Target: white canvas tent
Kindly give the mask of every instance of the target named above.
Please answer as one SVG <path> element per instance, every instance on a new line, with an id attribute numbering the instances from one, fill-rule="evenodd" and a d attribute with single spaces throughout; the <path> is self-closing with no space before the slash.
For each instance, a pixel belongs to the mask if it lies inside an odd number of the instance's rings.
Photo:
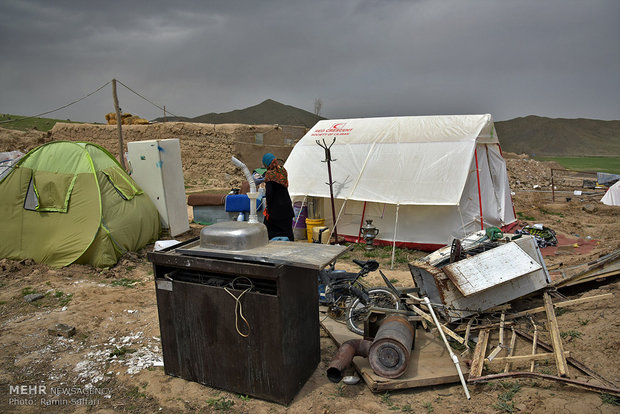
<path id="1" fill-rule="evenodd" d="M 620 206 L 620 180 L 613 185 L 609 188 L 601 200 L 601 202 L 607 205 L 614 206 Z"/>
<path id="2" fill-rule="evenodd" d="M 473 115 L 401 117 L 331 120 L 320 121 L 295 145 L 285 164 L 289 179 L 289 193 L 296 198 L 318 197 L 324 202 L 323 213 L 328 226 L 332 226 L 330 198 L 324 150 L 315 141 L 324 139 L 328 145 L 336 138 L 330 152 L 335 161 L 331 164 L 336 202 L 337 232 L 351 242 L 358 240 L 359 231 L 365 219 L 371 219 L 380 232 L 376 240 L 409 247 L 431 250 L 447 244 L 452 236 L 460 237 L 482 228 L 493 226 L 501 227 L 515 221 L 515 217 L 506 169 L 491 115 Z"/>

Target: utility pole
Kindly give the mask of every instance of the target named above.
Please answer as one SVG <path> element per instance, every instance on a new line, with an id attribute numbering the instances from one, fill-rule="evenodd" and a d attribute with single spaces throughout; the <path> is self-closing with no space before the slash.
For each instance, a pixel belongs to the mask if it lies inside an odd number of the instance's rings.
<path id="1" fill-rule="evenodd" d="M 122 124 L 121 113 L 118 100 L 117 94 L 116 79 L 112 79 L 112 88 L 114 105 L 116 114 L 117 126 L 119 140 L 119 144 L 120 162 L 124 170 L 126 170 L 126 167 L 124 157 L 124 149 L 122 133 Z"/>
<path id="2" fill-rule="evenodd" d="M 166 117 L 166 107 L 164 104 L 163 109 L 164 113 L 163 120 L 164 123 L 167 122 Z"/>

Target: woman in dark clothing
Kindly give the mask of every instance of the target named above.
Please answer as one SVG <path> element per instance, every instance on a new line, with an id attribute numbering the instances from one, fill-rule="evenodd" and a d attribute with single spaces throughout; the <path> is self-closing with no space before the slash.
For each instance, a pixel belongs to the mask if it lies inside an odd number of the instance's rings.
<path id="1" fill-rule="evenodd" d="M 268 153 L 263 156 L 263 164 L 267 169 L 265 176 L 266 196 L 266 208 L 264 212 L 265 218 L 264 222 L 268 231 L 268 238 L 272 239 L 276 237 L 287 237 L 290 241 L 294 240 L 292 228 L 292 221 L 294 214 L 290 197 L 287 189 L 288 185 L 287 172 L 282 165 L 281 161 L 277 160 L 273 154 Z"/>

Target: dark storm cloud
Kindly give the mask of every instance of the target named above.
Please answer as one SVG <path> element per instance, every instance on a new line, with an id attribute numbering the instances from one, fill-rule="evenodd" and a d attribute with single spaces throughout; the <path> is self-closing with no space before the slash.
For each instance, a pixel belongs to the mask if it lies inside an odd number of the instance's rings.
<path id="1" fill-rule="evenodd" d="M 338 1 L 215 1 L 193 2 L 136 1 L 126 2 L 28 1 L 4 1 L 0 6 L 0 71 L 3 86 L 0 98 L 0 112 L 31 114 L 57 107 L 89 92 L 115 77 L 178 115 L 194 116 L 212 111 L 221 112 L 253 105 L 270 98 L 311 111 L 314 98 L 322 98 L 324 117 L 350 117 L 491 112 L 498 120 L 531 114 L 556 117 L 620 118 L 620 28 L 617 24 L 620 2 L 597 0 L 587 2 L 563 0 L 505 2 L 485 0 L 457 1 L 342 0 Z M 79 120 L 102 121 L 105 113 L 113 110 L 109 88 L 54 116 Z M 122 88 L 119 92 L 122 108 L 152 119 L 162 112 Z"/>

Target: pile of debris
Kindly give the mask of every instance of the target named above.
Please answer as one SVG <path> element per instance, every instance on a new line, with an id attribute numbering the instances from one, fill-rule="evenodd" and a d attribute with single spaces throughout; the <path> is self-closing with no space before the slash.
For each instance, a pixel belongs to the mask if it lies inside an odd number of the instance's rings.
<path id="1" fill-rule="evenodd" d="M 510 188 L 514 190 L 530 190 L 535 189 L 534 187 L 548 190 L 551 189 L 551 168 L 563 168 L 556 163 L 536 161 L 527 157 L 516 157 L 514 158 L 506 156 L 505 158 L 507 170 L 509 175 Z"/>
<path id="2" fill-rule="evenodd" d="M 540 242 L 549 243 L 539 234 L 504 234 L 493 228 L 474 233 L 461 240 L 456 239 L 452 244 L 408 265 L 417 291 L 413 295 L 410 289 L 401 289 L 400 306 L 397 310 L 372 308 L 366 322 L 363 340 L 353 338 L 328 320 L 322 324 L 341 347 L 328 370 L 328 377 L 335 382 L 340 380 L 351 360 L 372 391 L 409 388 L 462 381 L 466 398 L 470 399 L 467 385 L 498 379 L 529 377 L 556 381 L 592 391 L 620 395 L 620 387 L 574 358 L 564 349 L 563 339 L 573 331 L 560 331 L 555 309 L 613 300 L 615 294 L 607 293 L 567 300 L 557 289 L 602 279 L 620 274 L 620 249 L 584 265 L 567 268 L 558 267 L 549 272 L 539 248 Z M 425 329 L 413 337 L 412 343 L 408 342 L 407 330 L 388 327 L 371 328 L 378 320 L 393 321 L 396 316 L 401 325 L 409 321 L 414 331 L 418 323 Z M 538 302 L 542 296 L 542 306 L 521 310 L 523 296 Z M 386 336 L 391 343 L 389 352 L 382 354 L 372 350 L 386 344 Z M 445 349 L 435 335 L 427 331 L 434 325 L 446 344 Z M 400 367 L 396 376 L 385 375 L 386 367 Z M 555 373 L 547 366 L 549 361 L 555 361 Z M 579 377 L 570 374 L 569 367 L 579 372 Z M 462 351 L 459 359 L 450 348 Z M 517 353 L 516 349 L 528 349 L 527 353 Z M 389 329 L 389 334 L 382 333 L 382 329 Z M 545 319 L 537 318 L 542 313 Z"/>

